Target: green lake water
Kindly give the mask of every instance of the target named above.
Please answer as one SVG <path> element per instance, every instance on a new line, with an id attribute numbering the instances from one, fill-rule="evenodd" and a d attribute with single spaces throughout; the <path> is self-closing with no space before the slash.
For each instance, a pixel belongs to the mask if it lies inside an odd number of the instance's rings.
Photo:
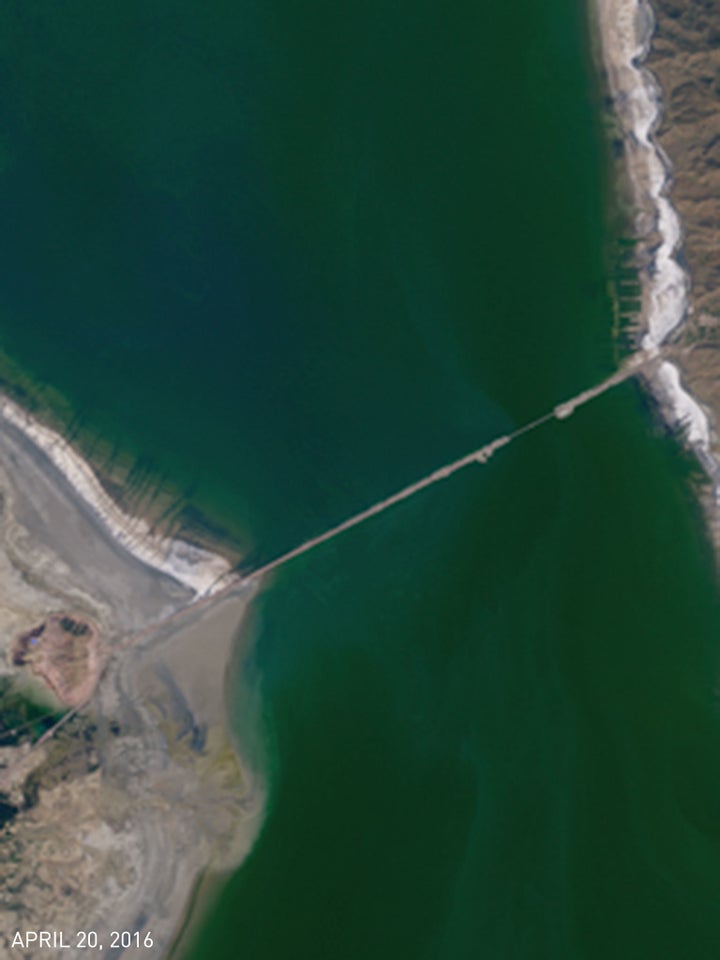
<path id="1" fill-rule="evenodd" d="M 210 520 L 234 532 L 252 563 L 274 555 L 592 384 L 615 368 L 609 288 L 616 252 L 600 90 L 590 58 L 586 16 L 581 3 L 288 2 L 44 2 L 11 0 L 0 9 L 0 264 L 0 345 L 31 377 L 60 391 L 82 423 L 167 475 Z M 637 385 L 626 383 L 562 423 L 549 424 L 496 456 L 303 558 L 277 575 L 253 610 L 254 654 L 234 678 L 236 718 L 248 683 L 259 684 L 270 801 L 263 834 L 203 925 L 190 957 L 260 960 L 571 960 L 716 957 L 720 944 L 720 724 L 715 693 L 720 623 L 711 557 L 690 486 L 692 468 L 657 426 Z"/>

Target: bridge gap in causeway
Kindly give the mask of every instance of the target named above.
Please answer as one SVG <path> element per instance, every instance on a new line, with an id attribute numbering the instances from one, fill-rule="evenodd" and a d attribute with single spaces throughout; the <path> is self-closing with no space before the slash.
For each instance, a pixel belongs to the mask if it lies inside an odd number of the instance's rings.
<path id="1" fill-rule="evenodd" d="M 551 411 L 519 428 L 448 464 L 310 539 L 246 574 L 237 576 L 222 588 L 203 596 L 160 621 L 149 625 L 123 641 L 115 651 L 119 652 L 143 639 L 158 629 L 169 625 L 256 581 L 275 570 L 433 485 L 452 476 L 461 470 L 473 464 L 483 465 L 500 449 L 551 420 L 564 420 L 579 408 L 623 382 L 644 371 L 650 371 L 661 363 L 660 350 L 650 352 L 637 352 L 626 359 L 617 371 L 597 385 L 555 406 Z"/>
<path id="2" fill-rule="evenodd" d="M 288 551 L 235 581 L 223 590 L 210 596 L 214 598 L 248 583 L 259 579 L 289 562 L 437 483 L 474 464 L 484 465 L 500 449 L 549 421 L 566 419 L 580 407 L 641 372 L 659 364 L 659 354 L 638 352 L 626 359 L 617 371 L 597 385 L 555 406 L 553 410 L 504 436 L 499 437 L 480 448 L 434 471 L 418 481 L 405 487 L 393 494 Z"/>
<path id="3" fill-rule="evenodd" d="M 243 576 L 237 576 L 223 588 L 198 599 L 160 621 L 147 626 L 118 644 L 109 658 L 103 671 L 124 651 L 160 629 L 164 628 L 254 582 L 295 559 L 435 484 L 474 464 L 484 465 L 500 449 L 551 420 L 564 420 L 579 408 L 623 382 L 644 371 L 650 372 L 661 363 L 661 351 L 656 349 L 651 352 L 638 352 L 626 359 L 617 371 L 597 385 L 556 406 L 546 414 L 462 457 L 434 471 L 428 475 L 312 538 Z M 31 746 L 32 751 L 56 735 L 65 723 L 88 706 L 94 695 L 94 690 L 87 700 L 70 710 Z M 672 347 L 662 352 L 671 353 Z"/>

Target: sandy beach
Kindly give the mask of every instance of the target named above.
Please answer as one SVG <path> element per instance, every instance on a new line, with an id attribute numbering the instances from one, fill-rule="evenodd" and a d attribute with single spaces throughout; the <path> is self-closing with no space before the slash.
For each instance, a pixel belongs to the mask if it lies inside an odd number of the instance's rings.
<path id="1" fill-rule="evenodd" d="M 0 407 L 0 645 L 4 693 L 28 697 L 58 714 L 67 708 L 43 682 L 51 661 L 45 656 L 44 673 L 14 662 L 10 654 L 19 636 L 40 648 L 67 632 L 96 642 L 104 657 L 102 678 L 90 698 L 51 739 L 34 748 L 26 735 L 7 733 L 0 751 L 0 793 L 10 813 L 0 837 L 0 953 L 8 951 L 18 931 L 62 929 L 69 949 L 29 948 L 21 956 L 88 956 L 77 941 L 80 931 L 93 930 L 109 956 L 163 957 L 174 941 L 199 877 L 236 867 L 250 848 L 262 821 L 264 790 L 260 772 L 243 765 L 227 731 L 226 690 L 228 665 L 237 663 L 239 630 L 254 589 L 250 587 L 177 618 L 178 613 L 222 583 L 228 567 L 224 559 L 181 543 L 148 536 L 142 522 L 122 514 L 99 486 L 90 467 L 55 434 L 25 416 L 6 400 Z M 153 947 L 109 949 L 114 930 L 152 939 Z M 75 658 L 72 667 L 79 671 L 86 660 Z M 175 615 L 165 627 L 152 627 Z M 63 660 L 51 663 L 61 673 Z"/>
<path id="2" fill-rule="evenodd" d="M 703 495 L 713 533 L 718 533 L 718 485 L 720 481 L 720 464 L 715 412 L 695 389 L 696 378 L 690 369 L 688 352 L 682 348 L 688 341 L 688 319 L 693 310 L 690 274 L 681 253 L 686 229 L 673 204 L 673 156 L 669 156 L 656 136 L 664 116 L 663 90 L 653 71 L 646 66 L 652 47 L 656 25 L 653 7 L 644 0 L 597 0 L 593 7 L 599 43 L 615 119 L 621 133 L 625 172 L 630 190 L 633 215 L 632 229 L 640 242 L 636 258 L 642 292 L 636 332 L 637 346 L 651 353 L 668 344 L 674 345 L 672 360 L 662 362 L 653 376 L 645 379 L 668 425 L 679 433 L 698 458 L 708 478 Z M 716 546 L 720 549 L 720 536 L 715 536 Z"/>
<path id="3" fill-rule="evenodd" d="M 94 514 L 119 545 L 149 566 L 173 578 L 199 595 L 205 595 L 222 589 L 229 576 L 229 564 L 223 557 L 180 540 L 167 538 L 153 532 L 144 518 L 126 515 L 105 491 L 90 466 L 61 435 L 41 423 L 8 398 L 0 398 L 0 416 L 8 424 L 15 426 L 29 440 L 44 453 L 84 502 L 86 509 Z"/>

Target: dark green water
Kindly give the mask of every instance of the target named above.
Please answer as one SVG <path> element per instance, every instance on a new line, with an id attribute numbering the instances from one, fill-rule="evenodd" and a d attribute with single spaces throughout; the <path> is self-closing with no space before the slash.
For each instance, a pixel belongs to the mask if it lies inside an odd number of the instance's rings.
<path id="1" fill-rule="evenodd" d="M 32 376 L 61 390 L 82 420 L 172 477 L 210 517 L 240 534 L 255 559 L 270 556 L 598 380 L 613 368 L 605 153 L 582 4 L 559 0 L 539 4 L 210 2 L 41 3 L 25 0 L 0 7 L 0 81 L 6 167 L 0 179 L 0 340 Z M 205 925 L 192 957 L 410 959 L 715 957 L 720 946 L 720 726 L 714 693 L 720 621 L 710 559 L 682 460 L 670 441 L 656 434 L 635 386 L 625 385 L 572 418 L 514 444 L 486 468 L 465 473 L 286 569 L 258 603 L 253 671 L 262 679 L 272 799 L 264 833 Z"/>

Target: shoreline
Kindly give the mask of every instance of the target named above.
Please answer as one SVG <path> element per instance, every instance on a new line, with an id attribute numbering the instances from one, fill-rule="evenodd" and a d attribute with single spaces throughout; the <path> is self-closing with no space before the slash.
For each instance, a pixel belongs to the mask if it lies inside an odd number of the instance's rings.
<path id="1" fill-rule="evenodd" d="M 96 479 L 88 465 L 80 476 L 89 485 L 78 490 L 75 471 L 79 458 L 58 435 L 23 417 L 21 431 L 0 397 L 0 635 L 4 655 L 0 665 L 9 691 L 37 690 L 28 666 L 14 664 L 12 642 L 63 610 L 94 624 L 109 652 L 122 650 L 122 657 L 112 658 L 93 696 L 79 711 L 71 710 L 56 738 L 36 741 L 22 732 L 0 751 L 0 797 L 8 813 L 1 837 L 0 953 L 13 929 L 83 929 L 90 925 L 108 945 L 112 928 L 151 930 L 155 957 L 163 956 L 180 929 L 187 929 L 195 879 L 236 868 L 250 852 L 263 822 L 267 789 L 261 754 L 249 759 L 244 748 L 261 736 L 256 713 L 248 713 L 247 744 L 237 742 L 228 724 L 228 683 L 234 657 L 246 655 L 251 638 L 244 621 L 255 591 L 251 585 L 232 598 L 213 592 L 206 567 L 187 585 L 126 545 L 99 510 L 106 504 L 90 499 Z M 179 620 L 173 618 L 200 588 L 212 600 Z M 154 624 L 142 643 L 124 648 L 123 642 Z M 22 885 L 22 898 L 6 893 L 10 882 Z M 210 902 L 201 902 L 190 912 L 198 919 Z M 56 458 L 36 437 L 55 444 Z M 120 510 L 109 519 L 126 522 Z"/>
<path id="2" fill-rule="evenodd" d="M 591 12 L 612 103 L 612 109 L 622 137 L 624 170 L 628 180 L 634 206 L 631 224 L 639 243 L 637 262 L 641 291 L 641 303 L 636 336 L 639 348 L 652 355 L 679 336 L 684 329 L 690 308 L 691 277 L 677 259 L 683 240 L 683 225 L 668 196 L 673 183 L 672 161 L 655 137 L 663 112 L 662 90 L 655 76 L 645 64 L 650 54 L 655 26 L 654 12 L 648 0 L 595 0 Z M 712 452 L 715 437 L 710 414 L 685 385 L 684 371 L 680 363 L 663 360 L 654 375 L 642 377 L 669 427 L 680 434 L 693 452 L 707 475 L 715 505 L 720 505 L 720 464 Z"/>
<path id="3" fill-rule="evenodd" d="M 227 881 L 250 854 L 263 827 L 267 808 L 267 776 L 263 757 L 249 747 L 250 742 L 262 737 L 260 713 L 254 708 L 250 691 L 242 684 L 241 696 L 251 701 L 244 734 L 248 743 L 240 743 L 230 721 L 228 680 L 233 664 L 246 659 L 252 646 L 252 633 L 248 629 L 247 614 L 256 590 L 250 588 L 243 596 L 220 599 L 179 627 L 159 632 L 150 642 L 132 650 L 115 675 L 114 690 L 144 718 L 144 728 L 151 732 L 144 745 L 150 758 L 159 753 L 182 771 L 183 783 L 168 787 L 169 776 L 165 770 L 153 785 L 153 804 L 182 805 L 189 783 L 195 780 L 198 792 L 174 830 L 184 831 L 186 839 L 181 865 L 165 897 L 165 918 L 155 918 L 153 928 L 162 960 L 181 960 L 193 943 Z M 155 896 L 151 875 L 143 878 L 145 901 Z M 167 721 L 184 728 L 168 737 Z M 158 724 L 157 717 L 165 711 L 164 719 Z M 218 674 L 216 662 L 225 664 Z M 202 742 L 192 745 L 197 734 Z M 154 828 L 162 830 L 159 820 Z"/>
<path id="4" fill-rule="evenodd" d="M 229 598 L 221 592 L 238 580 L 227 559 L 210 550 L 154 532 L 147 518 L 127 513 L 110 495 L 87 460 L 64 437 L 0 393 L 0 569 L 0 639 L 4 644 L 0 671 L 12 689 L 48 690 L 47 677 L 34 681 L 27 665 L 12 662 L 13 642 L 65 611 L 95 626 L 110 659 L 100 681 L 55 739 L 32 744 L 23 735 L 0 751 L 0 797 L 11 814 L 3 826 L 0 871 L 5 886 L 16 875 L 23 879 L 23 900 L 0 895 L 0 943 L 9 949 L 8 930 L 50 926 L 80 929 L 89 923 L 108 946 L 112 928 L 151 932 L 157 958 L 201 923 L 213 899 L 192 897 L 216 877 L 238 868 L 252 848 L 264 820 L 267 789 L 260 753 L 251 761 L 230 728 L 228 679 L 235 658 L 247 654 L 246 614 L 256 590 L 251 586 Z M 259 737 L 253 712 L 243 736 Z M 126 639 L 142 635 L 143 643 L 125 647 Z M 63 895 L 71 872 L 72 899 Z M 207 602 L 188 611 L 201 597 Z"/>
<path id="5" fill-rule="evenodd" d="M 15 427 L 41 451 L 45 454 L 118 545 L 138 560 L 158 572 L 168 576 L 191 591 L 196 598 L 210 596 L 226 587 L 233 578 L 230 563 L 219 554 L 177 538 L 166 537 L 154 532 L 143 517 L 125 513 L 106 490 L 87 460 L 59 433 L 43 424 L 6 395 L 0 394 L 0 418 Z"/>

